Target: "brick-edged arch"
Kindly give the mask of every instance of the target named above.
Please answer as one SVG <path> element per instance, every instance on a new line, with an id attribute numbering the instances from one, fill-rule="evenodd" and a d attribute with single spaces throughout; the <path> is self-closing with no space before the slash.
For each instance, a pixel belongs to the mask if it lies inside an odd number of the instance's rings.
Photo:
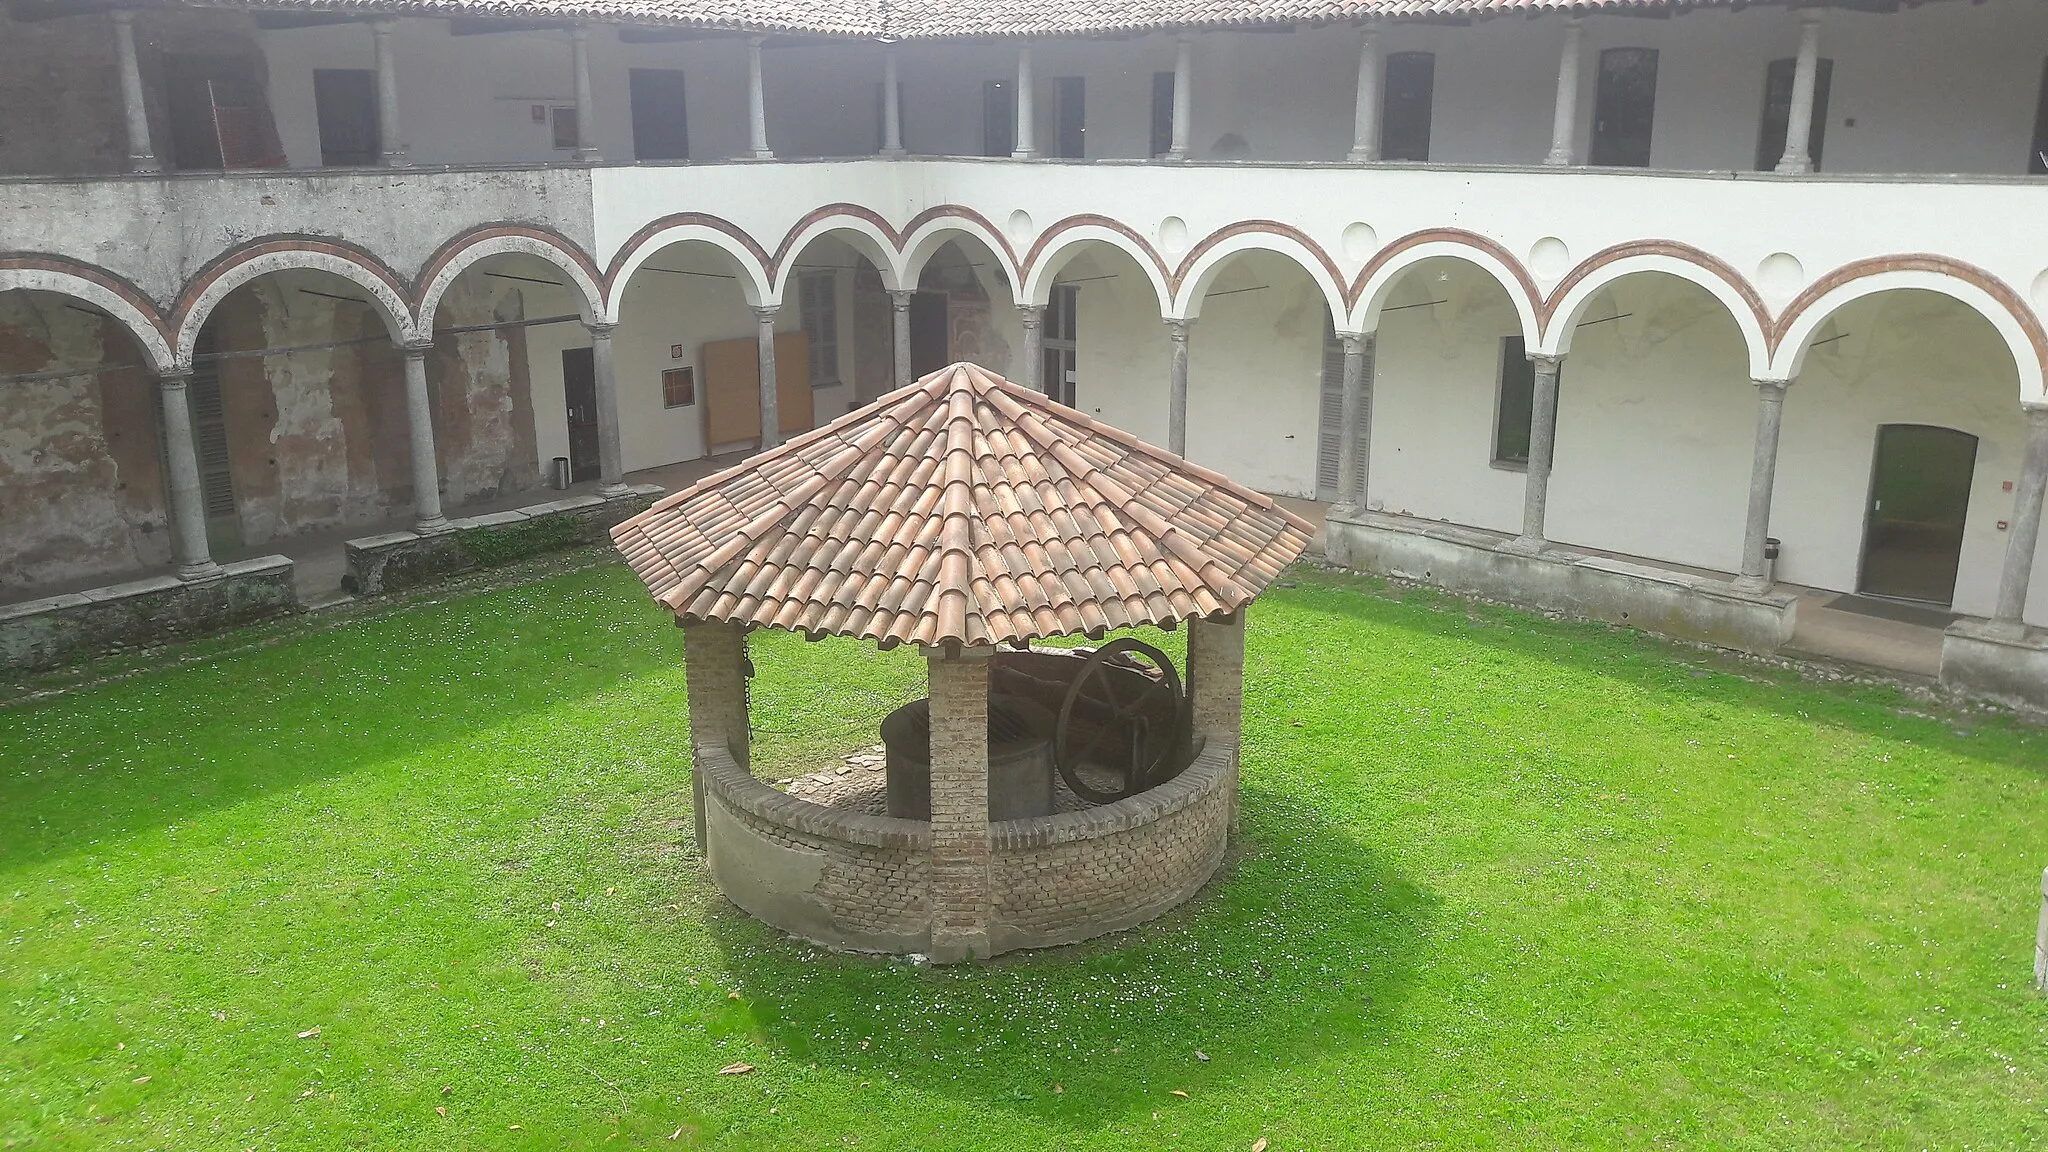
<path id="1" fill-rule="evenodd" d="M 1163 317 L 1171 310 L 1173 299 L 1171 272 L 1164 259 L 1140 233 L 1119 221 L 1099 214 L 1077 214 L 1060 220 L 1042 232 L 1024 257 L 1025 278 L 1018 301 L 1041 306 L 1048 303 L 1055 276 L 1082 245 L 1100 243 L 1119 249 L 1135 261 L 1154 288 Z"/>
<path id="2" fill-rule="evenodd" d="M 1248 220 L 1228 225 L 1211 233 L 1191 248 L 1169 279 L 1173 295 L 1171 318 L 1196 318 L 1209 285 L 1232 258 L 1248 251 L 1266 251 L 1288 259 L 1297 265 L 1324 294 L 1333 325 L 1342 329 L 1350 302 L 1342 274 L 1336 262 L 1304 231 L 1273 220 Z"/>
<path id="3" fill-rule="evenodd" d="M 1011 286 L 1013 295 L 1023 278 L 1016 253 L 1008 240 L 999 229 L 978 212 L 958 205 L 942 205 L 927 209 L 913 217 L 899 233 L 900 273 L 907 283 L 914 286 L 930 256 L 956 233 L 970 236 L 987 246 L 1003 265 L 1000 270 Z"/>
<path id="4" fill-rule="evenodd" d="M 408 343 L 417 338 L 417 328 L 405 284 L 388 267 L 364 249 L 332 239 L 303 236 L 276 236 L 257 239 L 227 252 L 206 265 L 186 285 L 170 318 L 179 363 L 190 363 L 198 333 L 222 299 L 241 286 L 270 273 L 294 270 L 321 271 L 352 281 L 366 292 L 383 317 L 395 343 Z"/>
<path id="5" fill-rule="evenodd" d="M 1521 322 L 1526 346 L 1533 349 L 1541 345 L 1543 297 L 1532 276 L 1510 252 L 1488 237 L 1461 229 L 1433 229 L 1410 233 L 1383 247 L 1352 281 L 1348 295 L 1351 305 L 1348 331 L 1376 332 L 1386 296 L 1410 269 L 1430 259 L 1455 259 L 1479 268 L 1496 281 L 1507 294 Z"/>
<path id="6" fill-rule="evenodd" d="M 775 294 L 779 298 L 787 291 L 789 280 L 794 273 L 794 261 L 810 244 L 823 237 L 836 234 L 842 241 L 854 248 L 876 268 L 886 289 L 905 288 L 900 269 L 902 237 L 884 217 L 870 209 L 847 203 L 836 203 L 813 210 L 800 219 L 783 237 L 769 265 Z"/>
<path id="7" fill-rule="evenodd" d="M 603 272 L 579 246 L 559 233 L 525 224 L 501 223 L 470 229 L 447 242 L 427 261 L 415 281 L 414 304 L 420 331 L 432 333 L 441 300 L 459 276 L 478 262 L 493 255 L 522 254 L 550 263 L 570 279 L 586 321 L 595 320 L 604 308 Z"/>
<path id="8" fill-rule="evenodd" d="M 623 292 L 639 268 L 656 253 L 673 244 L 700 241 L 725 252 L 741 270 L 740 287 L 750 306 L 779 305 L 771 272 L 774 261 L 766 249 L 745 230 L 718 216 L 688 212 L 668 215 L 644 225 L 618 249 L 605 273 L 605 321 L 616 323 Z"/>
<path id="9" fill-rule="evenodd" d="M 180 365 L 169 326 L 148 295 L 128 281 L 105 270 L 64 257 L 37 253 L 0 253 L 0 291 L 27 290 L 47 292 L 76 298 L 117 319 L 129 332 L 153 372 L 173 368 Z"/>
<path id="10" fill-rule="evenodd" d="M 1748 356 L 1750 378 L 1768 378 L 1772 351 L 1770 313 L 1757 291 L 1728 264 L 1696 248 L 1670 240 L 1649 240 L 1610 247 L 1580 263 L 1558 283 L 1538 309 L 1544 336 L 1536 350 L 1549 355 L 1568 355 L 1576 323 L 1596 293 L 1627 277 L 1648 274 L 1671 276 L 1696 285 L 1715 297 L 1728 311 L 1742 335 Z"/>

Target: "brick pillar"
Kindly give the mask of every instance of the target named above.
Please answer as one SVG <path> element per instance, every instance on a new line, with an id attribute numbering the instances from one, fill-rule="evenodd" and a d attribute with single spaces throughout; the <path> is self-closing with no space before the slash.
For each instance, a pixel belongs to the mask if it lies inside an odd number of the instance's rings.
<path id="1" fill-rule="evenodd" d="M 989 956 L 988 927 L 990 922 L 987 715 L 990 648 L 967 648 L 950 654 L 940 649 L 927 649 L 931 724 L 931 959 L 943 963 Z"/>
<path id="2" fill-rule="evenodd" d="M 1192 731 L 1211 740 L 1226 739 L 1235 747 L 1241 739 L 1243 674 L 1245 645 L 1245 611 L 1241 609 L 1231 615 L 1190 621 L 1188 640 L 1188 673 L 1191 681 Z M 1239 757 L 1233 752 L 1227 785 L 1231 830 L 1237 832 Z"/>
<path id="3" fill-rule="evenodd" d="M 684 623 L 686 685 L 692 753 L 692 786 L 695 836 L 699 853 L 706 852 L 703 782 L 695 763 L 695 747 L 710 743 L 724 743 L 740 768 L 750 770 L 750 747 L 747 681 L 749 671 L 746 633 L 740 625 L 720 622 Z"/>

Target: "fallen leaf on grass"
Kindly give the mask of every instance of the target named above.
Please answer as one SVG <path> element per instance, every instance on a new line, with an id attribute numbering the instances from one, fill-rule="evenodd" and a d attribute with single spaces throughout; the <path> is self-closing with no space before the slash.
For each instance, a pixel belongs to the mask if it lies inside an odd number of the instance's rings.
<path id="1" fill-rule="evenodd" d="M 1064 1094 L 1064 1086 L 1055 1082 L 1052 1089 L 1055 1094 Z"/>
<path id="2" fill-rule="evenodd" d="M 728 993 L 728 999 L 737 1001 L 741 999 L 740 993 L 735 990 Z"/>
<path id="3" fill-rule="evenodd" d="M 447 1117 L 447 1108 L 444 1106 L 437 1106 L 435 1110 L 437 1114 L 443 1117 Z"/>
<path id="4" fill-rule="evenodd" d="M 297 1038 L 303 1039 L 314 1038 L 318 1038 L 321 1034 L 320 1026 L 316 1026 L 297 1033 Z"/>
<path id="5" fill-rule="evenodd" d="M 742 1075 L 750 1073 L 756 1068 L 753 1064 L 741 1062 L 735 1062 L 720 1069 L 717 1074 L 722 1075 Z"/>
<path id="6" fill-rule="evenodd" d="M 682 1133 L 683 1129 L 680 1127 L 674 1131 L 668 1139 L 673 1142 L 678 1139 Z"/>
<path id="7" fill-rule="evenodd" d="M 441 1090 L 440 1094 L 445 1097 L 451 1094 L 452 1090 L 452 1086 L 444 1086 Z"/>
<path id="8" fill-rule="evenodd" d="M 1251 1148 L 1250 1152 L 1266 1152 L 1269 1145 L 1268 1139 L 1262 1136 L 1255 1141 Z"/>
<path id="9" fill-rule="evenodd" d="M 152 1077 L 147 1075 L 145 1075 L 133 1079 L 132 1083 L 141 1084 L 149 1082 Z"/>
<path id="10" fill-rule="evenodd" d="M 517 1131 L 518 1130 L 523 1130 L 523 1125 L 515 1124 L 508 1125 L 509 1130 Z"/>
<path id="11" fill-rule="evenodd" d="M 1172 1089 L 1169 1094 L 1182 1098 L 1189 1098 L 1189 1093 L 1183 1090 L 1177 1089 Z"/>
<path id="12" fill-rule="evenodd" d="M 1203 1050 L 1196 1050 L 1194 1054 L 1198 1061 L 1205 1062 L 1209 1062 L 1210 1058 Z"/>

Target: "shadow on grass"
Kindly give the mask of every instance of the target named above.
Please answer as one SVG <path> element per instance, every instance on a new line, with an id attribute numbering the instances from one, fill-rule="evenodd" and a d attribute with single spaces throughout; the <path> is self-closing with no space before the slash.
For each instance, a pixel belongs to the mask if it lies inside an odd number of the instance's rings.
<path id="1" fill-rule="evenodd" d="M 421 604 L 405 611 L 35 702 L 0 709 L 0 868 L 24 867 L 98 842 L 177 822 L 196 813 L 437 749 L 453 749 L 529 714 L 598 696 L 646 673 L 680 667 L 681 637 L 657 608 L 623 612 L 612 594 L 615 574 L 602 571 L 445 602 Z"/>
<path id="2" fill-rule="evenodd" d="M 707 927 L 747 996 L 749 1028 L 788 1062 L 814 1063 L 1080 1129 L 1177 1105 L 1176 1089 L 1194 1098 L 1377 1044 L 1398 1027 L 1410 978 L 1424 956 L 1438 900 L 1393 869 L 1356 835 L 1285 793 L 1248 789 L 1244 795 L 1245 833 L 1219 876 L 1189 904 L 1145 926 L 1085 944 L 940 969 L 826 951 L 784 938 L 720 900 L 706 915 Z"/>
<path id="3" fill-rule="evenodd" d="M 1802 723 L 1819 723 L 1880 739 L 1909 738 L 1938 752 L 2041 773 L 2048 770 L 2048 735 L 2009 715 L 1965 715 L 1950 704 L 1909 699 L 1897 686 L 1809 681 L 1792 671 L 1746 659 L 1738 654 L 1693 648 L 1653 635 L 1597 622 L 1549 619 L 1528 610 L 1469 602 L 1452 594 L 1423 589 L 1397 589 L 1365 574 L 1296 568 L 1269 597 L 1292 609 L 1470 643 L 1620 681 L 1654 692 L 1738 708 L 1759 709 Z"/>

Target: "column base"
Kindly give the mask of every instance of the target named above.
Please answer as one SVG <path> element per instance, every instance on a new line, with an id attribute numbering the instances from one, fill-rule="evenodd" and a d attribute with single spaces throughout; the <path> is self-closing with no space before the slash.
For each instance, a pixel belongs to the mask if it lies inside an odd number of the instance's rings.
<path id="1" fill-rule="evenodd" d="M 908 154 L 906 149 L 899 147 L 894 149 L 886 148 L 882 149 L 878 154 L 880 157 L 890 159 L 901 159 L 907 156 Z"/>
<path id="2" fill-rule="evenodd" d="M 595 491 L 597 495 L 609 499 L 620 497 L 629 493 L 631 487 L 621 481 L 615 481 L 608 483 L 601 483 Z"/>
<path id="3" fill-rule="evenodd" d="M 1758 575 L 1743 574 L 1737 577 L 1732 583 L 1732 587 L 1741 592 L 1756 594 L 1768 593 L 1774 586 L 1774 580 Z"/>
<path id="4" fill-rule="evenodd" d="M 1380 159 L 1377 150 L 1364 150 L 1354 149 L 1346 155 L 1346 161 L 1350 163 L 1371 163 L 1376 162 Z"/>
<path id="5" fill-rule="evenodd" d="M 137 155 L 131 154 L 128 159 L 130 172 L 137 174 L 159 174 L 162 170 L 162 166 L 159 160 L 152 154 L 145 154 Z"/>
<path id="6" fill-rule="evenodd" d="M 216 562 L 210 560 L 200 563 L 179 565 L 176 576 L 182 583 L 202 583 L 220 579 L 226 575 L 226 569 Z"/>
<path id="7" fill-rule="evenodd" d="M 1163 161 L 1173 163 L 1177 163 L 1186 162 L 1189 158 L 1187 151 L 1183 150 L 1177 151 L 1170 151 L 1159 158 Z"/>
<path id="8" fill-rule="evenodd" d="M 776 155 L 770 150 L 753 150 L 748 159 L 754 161 L 764 162 L 775 161 Z"/>
<path id="9" fill-rule="evenodd" d="M 1009 157 L 1013 160 L 1032 160 L 1038 158 L 1039 154 L 1035 149 L 1028 150 L 1020 149 L 1012 152 Z"/>
<path id="10" fill-rule="evenodd" d="M 937 964 L 949 964 L 988 958 L 991 954 L 987 932 L 962 933 L 958 932 L 934 932 L 928 954 L 931 961 Z"/>
<path id="11" fill-rule="evenodd" d="M 1570 166 L 1574 163 L 1572 155 L 1554 151 L 1546 155 L 1543 162 L 1546 166 Z"/>
<path id="12" fill-rule="evenodd" d="M 1551 545 L 1544 537 L 1521 535 L 1513 538 L 1499 545 L 1500 550 L 1522 556 L 1535 556 L 1541 554 Z"/>
<path id="13" fill-rule="evenodd" d="M 602 159 L 595 148 L 577 149 L 574 158 L 576 163 L 601 163 Z"/>
<path id="14" fill-rule="evenodd" d="M 445 516 L 438 514 L 434 516 L 420 519 L 415 522 L 412 528 L 413 532 L 421 536 L 441 534 L 452 530 L 453 526 Z"/>
<path id="15" fill-rule="evenodd" d="M 1809 174 L 1813 171 L 1812 162 L 1808 159 L 1786 159 L 1779 162 L 1775 169 L 1776 174 L 1789 175 L 1800 175 Z"/>

